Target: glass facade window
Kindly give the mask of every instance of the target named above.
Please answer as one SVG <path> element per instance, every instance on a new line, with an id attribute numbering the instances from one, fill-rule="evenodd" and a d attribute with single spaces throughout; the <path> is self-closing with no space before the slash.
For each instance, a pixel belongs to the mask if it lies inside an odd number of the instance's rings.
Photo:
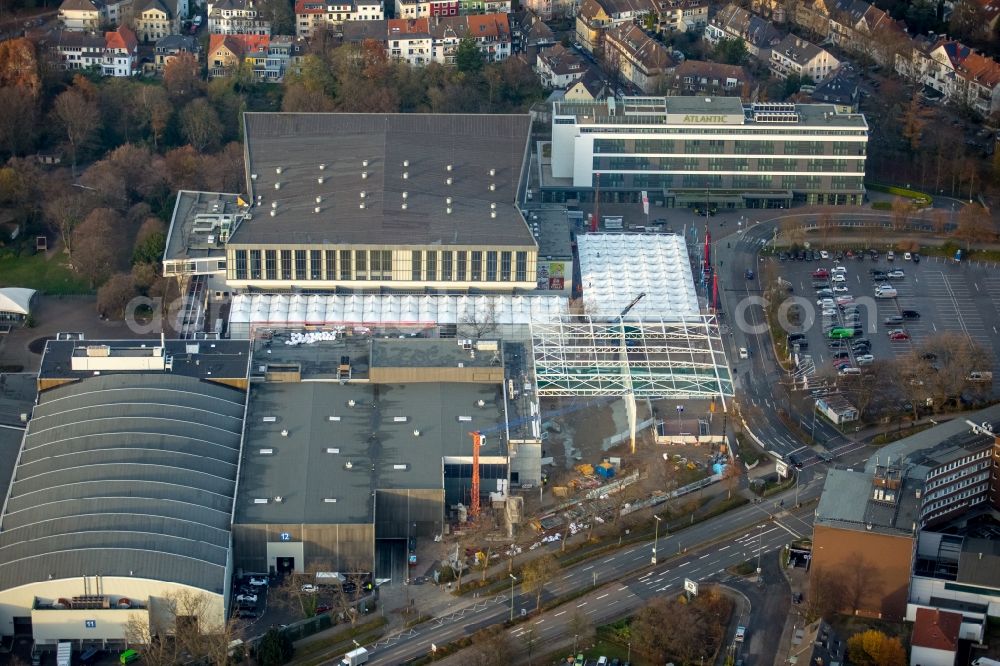
<path id="1" fill-rule="evenodd" d="M 461 281 L 467 281 L 467 251 L 459 251 L 456 253 L 457 259 L 456 280 Z"/>
<path id="2" fill-rule="evenodd" d="M 515 276 L 515 280 L 519 282 L 525 282 L 527 279 L 527 252 L 521 251 L 516 252 Z"/>
<path id="3" fill-rule="evenodd" d="M 281 280 L 292 280 L 292 254 L 291 250 L 281 250 L 280 254 L 281 262 Z"/>
<path id="4" fill-rule="evenodd" d="M 441 281 L 451 281 L 453 278 L 453 255 L 451 251 L 443 251 L 441 255 Z"/>
<path id="5" fill-rule="evenodd" d="M 258 280 L 261 279 L 261 250 L 250 250 L 250 279 Z"/>
<path id="6" fill-rule="evenodd" d="M 625 139 L 594 139 L 594 153 L 612 153 L 616 152 L 620 153 L 625 151 Z"/>
<path id="7" fill-rule="evenodd" d="M 367 280 L 367 250 L 355 250 L 355 280 Z"/>
<path id="8" fill-rule="evenodd" d="M 393 259 L 391 250 L 378 251 L 382 254 L 381 266 L 382 264 L 382 269 L 381 280 L 392 280 L 393 276 L 393 268 L 392 261 Z"/>
<path id="9" fill-rule="evenodd" d="M 307 279 L 306 254 L 306 250 L 295 250 L 295 276 L 296 280 L 303 280 Z"/>
<path id="10" fill-rule="evenodd" d="M 352 254 L 350 250 L 341 250 L 340 253 L 340 267 L 339 265 L 340 280 L 344 281 L 348 281 L 352 279 Z"/>
<path id="11" fill-rule="evenodd" d="M 248 278 L 247 261 L 247 250 L 240 249 L 235 251 L 235 279 L 240 280 L 244 280 Z"/>
<path id="12" fill-rule="evenodd" d="M 433 251 L 427 251 L 426 256 L 426 281 L 437 281 L 437 252 Z"/>
<path id="13" fill-rule="evenodd" d="M 265 250 L 265 277 L 269 280 L 277 280 L 276 250 Z"/>
<path id="14" fill-rule="evenodd" d="M 500 257 L 500 277 L 501 281 L 511 281 L 511 251 L 502 251 Z"/>
<path id="15" fill-rule="evenodd" d="M 422 252 L 418 250 L 411 251 L 411 281 L 417 282 L 421 280 L 422 274 Z"/>
<path id="16" fill-rule="evenodd" d="M 325 259 L 326 261 L 325 266 L 324 279 L 327 280 L 332 281 L 337 279 L 336 268 L 336 250 L 325 250 Z"/>
<path id="17" fill-rule="evenodd" d="M 471 281 L 482 281 L 482 251 L 471 251 Z"/>
<path id="18" fill-rule="evenodd" d="M 490 282 L 497 282 L 498 258 L 498 253 L 495 251 L 488 251 L 486 254 L 486 280 Z"/>
<path id="19" fill-rule="evenodd" d="M 320 280 L 322 276 L 322 251 L 318 250 L 310 250 L 310 280 Z"/>

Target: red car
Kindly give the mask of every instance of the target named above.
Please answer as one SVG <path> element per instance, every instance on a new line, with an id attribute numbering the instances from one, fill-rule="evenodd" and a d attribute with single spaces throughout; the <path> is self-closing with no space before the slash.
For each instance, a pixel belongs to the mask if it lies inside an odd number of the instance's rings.
<path id="1" fill-rule="evenodd" d="M 316 607 L 316 615 L 328 612 L 333 609 L 331 608 L 333 607 L 326 605 L 321 605 Z"/>
<path id="2" fill-rule="evenodd" d="M 910 340 L 910 336 L 907 332 L 900 330 L 889 332 L 889 339 L 895 341 Z"/>
<path id="3" fill-rule="evenodd" d="M 829 273 L 827 269 L 818 269 L 812 273 L 812 278 L 818 278 L 823 279 L 829 277 Z"/>

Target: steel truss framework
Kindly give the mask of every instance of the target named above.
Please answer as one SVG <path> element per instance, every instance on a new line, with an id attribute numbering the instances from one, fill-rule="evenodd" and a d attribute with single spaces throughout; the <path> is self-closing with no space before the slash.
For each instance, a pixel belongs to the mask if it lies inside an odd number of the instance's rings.
<path id="1" fill-rule="evenodd" d="M 733 383 L 724 351 L 717 321 L 715 315 L 700 315 L 675 319 L 567 315 L 531 323 L 533 355 L 538 394 L 542 396 L 600 396 L 633 395 L 640 398 L 721 398 L 724 408 L 726 397 L 733 397 Z"/>

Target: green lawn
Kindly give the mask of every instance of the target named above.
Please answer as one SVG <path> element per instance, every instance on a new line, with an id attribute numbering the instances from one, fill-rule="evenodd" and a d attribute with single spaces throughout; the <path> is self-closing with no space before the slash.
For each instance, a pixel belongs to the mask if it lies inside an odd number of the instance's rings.
<path id="1" fill-rule="evenodd" d="M 59 295 L 92 293 L 87 282 L 73 273 L 66 264 L 66 256 L 61 253 L 53 255 L 49 258 L 43 253 L 33 255 L 13 256 L 0 256 L 0 286 L 12 286 L 32 288 L 47 294 Z"/>

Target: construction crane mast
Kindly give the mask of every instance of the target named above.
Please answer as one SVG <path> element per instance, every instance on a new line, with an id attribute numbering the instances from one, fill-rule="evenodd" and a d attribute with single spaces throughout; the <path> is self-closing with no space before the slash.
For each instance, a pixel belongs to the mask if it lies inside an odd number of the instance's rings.
<path id="1" fill-rule="evenodd" d="M 480 479 L 479 464 L 482 436 L 479 431 L 470 432 L 473 442 L 472 471 L 472 482 L 470 508 L 470 514 L 473 520 L 477 519 L 481 511 L 480 500 Z"/>

